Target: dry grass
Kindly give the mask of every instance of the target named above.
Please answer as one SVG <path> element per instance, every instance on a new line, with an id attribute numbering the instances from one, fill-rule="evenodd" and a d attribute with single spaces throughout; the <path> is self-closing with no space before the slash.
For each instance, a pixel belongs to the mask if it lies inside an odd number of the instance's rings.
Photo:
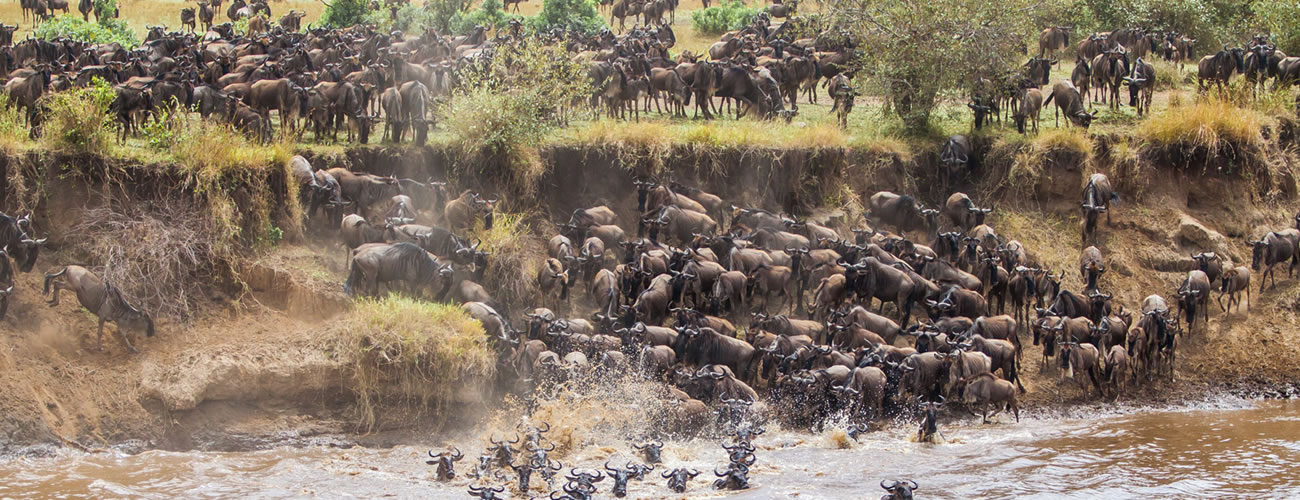
<path id="1" fill-rule="evenodd" d="M 1021 192 L 1031 192 L 1050 162 L 1057 162 L 1073 164 L 1086 164 L 1092 158 L 1093 146 L 1092 140 L 1082 128 L 1070 129 L 1044 129 L 1038 136 L 1031 138 L 1015 135 L 1005 135 L 997 139 L 989 155 L 991 162 L 1005 161 L 1010 160 L 1007 174 L 999 187 L 1010 187 Z"/>
<path id="2" fill-rule="evenodd" d="M 377 413 L 389 402 L 415 406 L 420 411 L 432 405 L 436 415 L 438 406 L 449 401 L 473 379 L 490 380 L 495 372 L 495 362 L 481 324 L 457 306 L 424 302 L 405 297 L 389 296 L 383 299 L 358 301 L 353 309 L 333 330 L 334 352 L 352 360 L 352 389 L 357 395 L 358 424 L 364 429 L 374 430 Z"/>
<path id="3" fill-rule="evenodd" d="M 139 301 L 136 305 L 153 314 L 181 321 L 192 319 L 208 285 L 216 280 L 214 265 L 214 236 L 203 208 L 187 197 L 178 195 L 143 203 L 118 199 L 112 195 L 104 203 L 82 211 L 74 218 L 79 222 L 66 233 L 75 236 L 67 240 L 72 251 L 101 276 L 127 292 L 128 296 Z"/>
<path id="4" fill-rule="evenodd" d="M 1215 99 L 1204 99 L 1192 105 L 1172 107 L 1141 122 L 1137 130 L 1137 136 L 1148 144 L 1157 147 L 1184 150 L 1202 149 L 1212 155 L 1217 154 L 1225 148 L 1236 148 L 1259 145 L 1263 140 L 1260 132 L 1261 120 L 1259 114 L 1249 109 L 1243 109 L 1227 101 Z"/>
<path id="5" fill-rule="evenodd" d="M 489 263 L 482 285 L 493 291 L 495 299 L 505 304 L 534 304 L 540 296 L 535 279 L 538 264 L 546 257 L 543 253 L 544 241 L 534 233 L 526 220 L 525 214 L 496 213 L 493 226 L 488 230 L 479 225 L 472 236 L 482 241 L 481 249 L 490 252 Z"/>
<path id="6" fill-rule="evenodd" d="M 664 150 L 671 145 L 683 145 L 706 148 L 838 148 L 849 145 L 849 135 L 829 121 L 811 122 L 796 121 L 792 124 L 746 118 L 741 120 L 720 119 L 704 122 L 673 120 L 647 120 L 637 123 L 630 123 L 605 119 L 574 125 L 555 134 L 549 139 L 555 144 L 592 144 L 605 146 L 636 147 L 652 150 Z"/>

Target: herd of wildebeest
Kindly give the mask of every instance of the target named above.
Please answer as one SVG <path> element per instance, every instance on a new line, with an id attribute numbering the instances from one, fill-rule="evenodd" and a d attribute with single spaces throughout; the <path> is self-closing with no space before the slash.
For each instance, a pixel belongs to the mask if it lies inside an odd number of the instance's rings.
<path id="1" fill-rule="evenodd" d="M 938 406 L 955 403 L 985 418 L 1007 410 L 1018 419 L 1026 339 L 1041 347 L 1040 376 L 1075 382 L 1086 397 L 1117 398 L 1130 389 L 1173 377 L 1178 343 L 1207 330 L 1212 300 L 1228 315 L 1235 304 L 1239 314 L 1254 271 L 1261 285 L 1284 263 L 1290 272 L 1300 261 L 1300 229 L 1281 229 L 1253 242 L 1252 266 L 1232 266 L 1228 258 L 1210 251 L 1190 254 L 1192 269 L 1176 289 L 1149 295 L 1138 304 L 1123 304 L 1104 289 L 1107 258 L 1095 244 L 1119 197 L 1104 174 L 1093 174 L 1081 191 L 1082 250 L 1077 270 L 1082 289 L 1063 288 L 1064 271 L 1045 268 L 1028 247 L 998 234 L 985 218 L 990 212 L 959 191 L 941 207 L 929 208 L 913 197 L 884 191 L 869 196 L 861 224 L 849 232 L 757 208 L 739 208 L 712 194 L 681 183 L 639 178 L 626 191 L 636 194 L 636 212 L 620 214 L 605 206 L 575 209 L 546 242 L 546 257 L 536 265 L 537 302 L 525 308 L 496 299 L 482 281 L 494 258 L 471 235 L 476 228 L 492 227 L 495 203 L 468 189 L 453 197 L 444 184 L 356 173 L 341 169 L 315 170 L 300 156 L 293 163 L 309 213 L 322 227 L 336 227 L 352 258 L 344 290 L 355 297 L 399 292 L 457 304 L 480 322 L 497 357 L 498 387 L 529 396 L 562 384 L 573 389 L 630 376 L 661 383 L 665 404 L 658 427 L 664 435 L 694 435 L 714 423 L 734 434 L 774 417 L 787 427 L 819 429 L 829 421 L 845 422 L 852 438 L 888 416 L 921 414 L 920 441 L 935 435 Z M 489 449 L 480 466 L 542 471 L 550 462 L 505 463 Z M 733 462 L 718 487 L 743 487 L 749 464 Z M 563 492 L 589 488 L 573 476 Z M 429 463 L 460 454 L 449 450 Z"/>
<path id="2" fill-rule="evenodd" d="M 337 230 L 350 253 L 345 292 L 358 297 L 400 292 L 459 304 L 482 324 L 495 353 L 500 386 L 521 392 L 594 374 L 624 374 L 663 382 L 669 409 L 662 426 L 665 434 L 694 434 L 716 417 L 737 435 L 732 462 L 718 487 L 743 488 L 752 456 L 748 442 L 754 404 L 789 426 L 818 428 L 834 415 L 848 419 L 855 434 L 885 416 L 923 410 L 922 439 L 935 433 L 935 407 L 949 400 L 973 409 L 1018 412 L 1025 336 L 1041 348 L 1040 373 L 1074 379 L 1084 391 L 1117 398 L 1130 384 L 1173 375 L 1178 342 L 1206 326 L 1214 290 L 1226 315 L 1257 274 L 1261 293 L 1276 264 L 1300 264 L 1300 229 L 1271 231 L 1252 244 L 1252 265 L 1235 267 L 1213 252 L 1194 253 L 1195 267 L 1167 300 L 1158 292 L 1127 308 L 1103 289 L 1106 255 L 1095 245 L 1082 250 L 1078 271 L 1083 289 L 1064 289 L 1064 270 L 1047 269 L 1021 242 L 999 236 L 970 196 L 954 192 L 941 207 L 927 208 L 915 197 L 880 191 L 869 197 L 862 224 L 848 232 L 755 207 L 740 208 L 696 187 L 651 179 L 636 180 L 637 211 L 622 215 L 603 205 L 574 211 L 546 243 L 546 258 L 536 264 L 537 305 L 505 304 L 482 285 L 493 257 L 470 236 L 473 227 L 492 227 L 496 202 L 467 189 L 453 197 L 446 184 L 313 167 L 301 156 L 290 164 L 311 223 Z M 183 15 L 191 33 L 151 28 L 145 43 L 135 50 L 63 39 L 11 41 L 14 27 L 0 25 L 0 58 L 10 104 L 23 108 L 35 134 L 42 122 L 42 95 L 105 80 L 117 91 L 111 109 L 129 135 L 145 115 L 173 105 L 218 118 L 265 141 L 271 139 L 271 110 L 289 130 L 312 129 L 318 141 L 343 129 L 363 143 L 382 109 L 388 139 L 400 143 L 408 130 L 422 143 L 432 122 L 433 102 L 456 87 L 461 71 L 479 64 L 502 44 L 557 43 L 588 64 L 595 92 L 586 103 L 623 117 L 660 104 L 681 117 L 694 97 L 697 114 L 710 118 L 733 100 L 738 118 L 751 110 L 764 117 L 791 117 L 802 94 L 815 103 L 818 85 L 828 89 L 842 125 L 857 93 L 851 84 L 852 36 L 792 39 L 788 22 L 771 29 L 767 15 L 709 47 L 706 61 L 685 52 L 672 60 L 673 31 L 666 25 L 589 37 L 561 30 L 526 39 L 519 23 L 490 39 L 482 27 L 465 36 L 383 34 L 368 27 L 297 29 L 301 14 L 290 11 L 277 25 L 250 22 L 250 36 L 236 36 L 230 23 L 212 25 L 213 2 L 200 2 L 198 14 L 208 31 L 201 38 L 192 33 L 195 10 Z M 1039 53 L 1017 72 L 998 78 L 975 77 L 970 104 L 977 127 L 1006 115 L 1023 131 L 1053 99 L 1070 124 L 1088 127 L 1092 100 L 1118 105 L 1121 86 L 1128 85 L 1131 105 L 1148 112 L 1156 73 L 1145 57 L 1192 60 L 1194 39 L 1133 29 L 1093 34 L 1078 43 L 1074 75 L 1042 95 L 1056 53 L 1069 46 L 1069 29 L 1050 28 L 1042 33 Z M 117 323 L 123 344 L 134 352 L 126 331 L 155 332 L 151 316 L 131 305 L 116 286 L 83 267 L 68 266 L 46 274 L 44 289 L 56 306 L 60 289 L 71 290 L 99 320 L 100 349 L 104 322 Z M 1245 48 L 1225 48 L 1198 61 L 1201 81 L 1221 85 L 1238 72 L 1259 86 L 1270 77 L 1281 87 L 1300 77 L 1300 58 L 1288 57 L 1259 35 Z M 34 239 L 31 217 L 0 215 L 0 318 L 14 289 L 13 270 L 32 271 L 44 239 Z M 1120 198 L 1104 174 L 1093 174 L 1081 191 L 1082 245 L 1098 242 L 1099 220 Z M 973 155 L 968 138 L 954 135 L 939 154 L 951 187 Z M 265 3 L 234 2 L 228 16 L 270 17 Z M 563 492 L 571 497 L 590 494 L 594 475 L 575 474 Z M 699 472 L 673 470 L 664 477 L 681 482 Z M 551 470 L 545 458 L 523 468 Z M 641 476 L 633 466 L 610 474 Z M 490 496 L 499 490 L 478 487 L 473 494 Z M 454 454 L 430 455 L 441 464 Z"/>
<path id="3" fill-rule="evenodd" d="M 43 118 L 42 94 L 88 85 L 97 77 L 113 85 L 116 95 L 111 108 L 124 136 L 137 133 L 140 121 L 180 109 L 224 121 L 262 142 L 273 138 L 272 110 L 279 114 L 280 127 L 299 136 L 310 129 L 316 141 L 337 140 L 338 131 L 346 129 L 349 141 L 368 142 L 372 127 L 383 120 L 386 140 L 424 142 L 435 115 L 435 104 L 460 85 L 466 71 L 482 70 L 500 47 L 534 43 L 562 45 L 575 61 L 586 65 L 592 94 L 563 105 L 625 118 L 655 109 L 682 118 L 694 98 L 694 116 L 709 118 L 734 105 L 737 119 L 748 114 L 790 120 L 797 114 L 800 97 L 815 104 L 819 86 L 830 96 L 840 126 L 845 126 L 859 91 L 853 86 L 854 60 L 860 54 L 853 35 L 843 30 L 800 39 L 795 34 L 807 31 L 805 19 L 792 17 L 776 26 L 771 18 L 791 16 L 795 3 L 777 4 L 758 14 L 750 26 L 725 34 L 702 55 L 685 50 L 670 56 L 677 39 L 669 22 L 677 6 L 675 0 L 618 1 L 608 6 L 621 34 L 626 16 L 643 23 L 620 35 L 608 28 L 592 36 L 562 29 L 528 35 L 518 20 L 491 36 L 482 25 L 465 36 L 447 36 L 430 29 L 417 36 L 378 32 L 368 24 L 341 29 L 309 26 L 301 31 L 302 13 L 291 10 L 273 23 L 266 0 L 234 0 L 224 11 L 231 21 L 248 19 L 247 33 L 237 34 L 232 23 L 213 24 L 222 1 L 206 0 L 181 10 L 182 31 L 169 32 L 162 26 L 151 26 L 142 46 L 129 50 L 117 44 L 90 44 L 66 38 L 11 40 L 17 26 L 0 26 L 0 73 L 9 75 L 5 87 L 11 104 L 23 109 L 35 135 Z M 1070 46 L 1070 28 L 1052 27 L 1041 32 L 1038 55 L 1008 74 L 971 75 L 968 86 L 976 128 L 992 117 L 1013 119 L 1022 133 L 1028 123 L 1036 131 L 1041 110 L 1055 102 L 1057 122 L 1063 113 L 1068 125 L 1088 126 L 1097 113 L 1089 110 L 1094 101 L 1119 106 L 1121 88 L 1128 86 L 1130 106 L 1149 113 L 1156 82 L 1155 69 L 1145 58 L 1163 57 L 1181 64 L 1194 58 L 1195 40 L 1177 33 L 1127 29 L 1092 34 L 1077 42 L 1075 67 L 1070 78 L 1051 83 L 1050 69 Z M 1287 56 L 1258 34 L 1243 48 L 1227 47 L 1198 60 L 1198 87 L 1221 86 L 1237 73 L 1261 87 L 1268 78 L 1285 87 L 1300 77 L 1300 58 Z M 23 0 L 35 10 L 47 0 Z M 90 1 L 83 0 L 83 15 L 90 16 Z M 205 31 L 197 35 L 196 18 Z M 394 10 L 401 3 L 385 1 Z"/>

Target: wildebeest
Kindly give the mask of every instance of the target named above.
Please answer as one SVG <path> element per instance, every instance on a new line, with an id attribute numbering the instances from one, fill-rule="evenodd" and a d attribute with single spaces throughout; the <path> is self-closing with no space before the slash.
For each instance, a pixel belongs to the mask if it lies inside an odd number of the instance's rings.
<path id="1" fill-rule="evenodd" d="M 1101 274 L 1105 273 L 1106 267 L 1101 252 L 1096 246 L 1090 246 L 1081 253 L 1079 266 L 1081 279 L 1085 282 L 1085 290 L 1094 290 L 1098 289 L 1098 280 Z"/>
<path id="2" fill-rule="evenodd" d="M 939 211 L 935 209 L 927 209 L 910 195 L 899 195 L 885 190 L 872 195 L 869 200 L 869 217 L 875 219 L 892 226 L 900 233 L 918 230 L 930 232 L 938 228 L 937 219 Z"/>
<path id="3" fill-rule="evenodd" d="M 1049 57 L 1053 55 L 1058 51 L 1062 51 L 1070 45 L 1069 36 L 1072 28 L 1064 26 L 1057 26 L 1044 29 L 1040 34 L 1039 43 L 1040 52 L 1039 57 Z"/>
<path id="4" fill-rule="evenodd" d="M 128 331 L 144 331 L 147 338 L 155 335 L 154 322 L 150 315 L 137 309 L 128 302 L 117 287 L 81 266 L 69 265 L 60 270 L 45 274 L 43 293 L 51 296 L 48 304 L 52 307 L 59 305 L 58 292 L 64 288 L 76 293 L 79 303 L 86 309 L 98 316 L 97 350 L 103 351 L 102 341 L 104 322 L 112 322 L 119 326 L 119 336 L 126 347 L 132 352 L 139 352 L 132 345 L 128 337 Z"/>
<path id="5" fill-rule="evenodd" d="M 1139 117 L 1149 112 L 1156 81 L 1156 76 L 1154 67 L 1139 57 L 1134 64 L 1131 76 L 1125 76 L 1124 81 L 1129 87 L 1130 98 L 1129 105 L 1135 108 Z"/>
<path id="6" fill-rule="evenodd" d="M 1084 107 L 1083 98 L 1078 89 L 1070 81 L 1062 80 L 1057 82 L 1045 100 L 1044 105 L 1050 105 L 1055 98 L 1057 109 L 1054 113 L 1054 121 L 1059 127 L 1059 115 L 1064 114 L 1067 119 L 1067 127 L 1071 124 L 1085 128 L 1089 127 L 1096 114 L 1087 112 Z"/>
<path id="7" fill-rule="evenodd" d="M 1105 213 L 1107 218 L 1107 224 L 1111 222 L 1109 207 L 1112 201 L 1119 202 L 1119 194 L 1112 189 L 1108 179 L 1104 174 L 1096 173 L 1089 178 L 1088 184 L 1083 189 L 1081 207 L 1085 221 L 1082 237 L 1085 244 L 1088 240 L 1089 235 L 1095 233 L 1098 214 Z"/>
<path id="8" fill-rule="evenodd" d="M 351 295 L 357 292 L 360 287 L 365 287 L 364 293 L 378 296 L 380 284 L 393 281 L 403 281 L 414 290 L 419 290 L 425 287 L 434 287 L 440 280 L 444 286 L 435 294 L 436 300 L 442 300 L 452 285 L 450 265 L 440 264 L 436 258 L 415 244 L 404 242 L 390 244 L 371 244 L 359 248 L 353 258 L 352 267 L 345 285 L 345 292 Z"/>
<path id="9" fill-rule="evenodd" d="M 1292 264 L 1288 265 L 1288 278 L 1300 258 L 1297 254 L 1297 243 L 1300 239 L 1300 230 L 1288 229 L 1278 232 L 1270 232 L 1259 240 L 1254 240 L 1249 242 L 1252 246 L 1252 260 L 1251 269 L 1256 272 L 1263 271 L 1260 277 L 1261 287 L 1259 292 L 1263 293 L 1266 281 L 1272 275 L 1276 287 L 1276 280 L 1273 267 L 1277 264 L 1290 260 Z"/>
<path id="10" fill-rule="evenodd" d="M 1032 129 L 1036 134 L 1038 130 L 1039 117 L 1043 101 L 1043 97 L 1040 90 L 1036 88 L 1028 88 L 1026 89 L 1021 89 L 1018 99 L 1018 105 L 1013 116 L 1015 122 L 1019 133 L 1024 134 L 1026 120 L 1032 121 Z"/>
<path id="11" fill-rule="evenodd" d="M 1225 43 L 1223 49 L 1215 54 L 1204 56 L 1198 63 L 1197 87 L 1199 92 L 1207 91 L 1210 83 L 1214 84 L 1220 93 L 1224 92 L 1223 87 L 1233 75 L 1244 73 L 1244 56 L 1245 50 L 1241 48 L 1229 48 Z"/>
<path id="12" fill-rule="evenodd" d="M 1249 310 L 1250 293 L 1249 290 L 1251 271 L 1245 266 L 1239 266 L 1222 275 L 1221 279 L 1220 294 L 1217 300 L 1222 310 L 1228 313 L 1234 303 L 1236 303 L 1239 311 L 1241 306 L 1240 295 L 1244 290 L 1246 296 L 1246 305 Z M 1229 299 L 1226 308 L 1223 303 L 1223 295 L 1228 295 Z"/>
<path id="13" fill-rule="evenodd" d="M 958 183 L 964 174 L 968 174 L 972 168 L 971 158 L 973 151 L 969 139 L 964 135 L 955 135 L 948 138 L 941 150 L 939 156 L 940 162 L 943 168 L 943 177 L 946 186 L 950 188 Z"/>
<path id="14" fill-rule="evenodd" d="M 1204 320 L 1208 324 L 1208 304 L 1210 299 L 1211 283 L 1206 274 L 1198 269 L 1189 272 L 1187 276 L 1178 290 L 1180 309 L 1186 313 L 1187 329 L 1190 334 L 1194 326 L 1199 309 Z"/>
<path id="15" fill-rule="evenodd" d="M 982 421 L 987 424 L 989 405 L 994 408 L 993 416 L 1002 411 L 1011 411 L 1015 416 L 1017 422 L 1019 421 L 1016 397 L 1016 387 L 1009 381 L 996 378 L 990 373 L 984 372 L 975 375 L 965 380 L 965 388 L 963 392 L 963 398 L 968 405 L 980 405 Z"/>
<path id="16" fill-rule="evenodd" d="M 1062 370 L 1062 378 L 1074 378 L 1087 395 L 1089 391 L 1081 374 L 1086 373 L 1093 386 L 1098 392 L 1102 391 L 1100 372 L 1100 357 L 1099 350 L 1092 344 L 1072 340 L 1067 336 L 1060 342 L 1061 348 L 1060 363 Z"/>

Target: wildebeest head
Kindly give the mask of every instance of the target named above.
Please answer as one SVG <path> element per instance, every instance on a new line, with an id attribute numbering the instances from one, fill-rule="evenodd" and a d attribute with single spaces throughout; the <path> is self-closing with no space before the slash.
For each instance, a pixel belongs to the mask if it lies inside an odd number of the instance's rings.
<path id="1" fill-rule="evenodd" d="M 8 249 L 20 271 L 25 273 L 30 271 L 34 268 L 40 249 L 48 239 L 45 238 L 34 240 L 27 238 L 23 238 L 18 244 Z"/>
<path id="2" fill-rule="evenodd" d="M 477 487 L 472 485 L 468 487 L 469 493 L 473 496 L 480 498 L 482 500 L 494 500 L 498 498 L 495 494 L 504 492 L 505 488 L 501 486 L 493 487 L 483 486 L 485 487 Z"/>
<path id="3" fill-rule="evenodd" d="M 908 480 L 899 481 L 895 480 L 882 480 L 880 486 L 891 494 L 885 498 L 893 500 L 911 500 L 913 497 L 913 491 L 920 488 L 914 481 Z"/>
<path id="4" fill-rule="evenodd" d="M 969 166 L 969 148 L 964 136 L 952 136 L 944 145 L 940 155 L 940 159 L 945 168 L 947 174 L 951 177 L 959 174 L 961 168 Z"/>
<path id="5" fill-rule="evenodd" d="M 669 471 L 663 471 L 660 476 L 668 479 L 667 486 L 676 493 L 683 493 L 686 489 L 687 482 L 700 474 L 699 470 L 688 470 L 684 468 L 680 468 Z"/>
<path id="6" fill-rule="evenodd" d="M 435 478 L 440 481 L 448 481 L 455 478 L 454 463 L 463 459 L 464 456 L 457 447 L 450 452 L 444 452 L 436 455 L 429 449 L 428 454 L 431 459 L 425 462 L 429 465 L 436 465 Z"/>
<path id="7" fill-rule="evenodd" d="M 508 466 L 518 474 L 518 486 L 520 491 L 528 491 L 531 475 L 534 473 L 538 466 L 532 462 L 526 461 L 522 464 L 511 464 Z"/>
<path id="8" fill-rule="evenodd" d="M 1142 89 L 1145 85 L 1147 80 L 1146 78 L 1139 78 L 1123 77 L 1124 82 L 1128 87 L 1130 95 L 1130 100 L 1129 107 L 1138 107 L 1139 97 Z M 1138 59 L 1139 65 L 1141 62 L 1141 58 Z"/>
<path id="9" fill-rule="evenodd" d="M 662 462 L 661 458 L 662 448 L 664 444 L 662 441 L 657 441 L 653 442 L 649 442 L 641 445 L 633 445 L 634 448 L 642 452 L 643 456 L 648 464 L 657 464 Z"/>
<path id="10" fill-rule="evenodd" d="M 609 472 L 609 476 L 613 479 L 614 483 L 611 492 L 615 497 L 622 498 L 626 496 L 627 483 L 635 471 L 630 468 L 615 468 L 610 466 L 608 460 L 604 464 L 604 468 Z"/>

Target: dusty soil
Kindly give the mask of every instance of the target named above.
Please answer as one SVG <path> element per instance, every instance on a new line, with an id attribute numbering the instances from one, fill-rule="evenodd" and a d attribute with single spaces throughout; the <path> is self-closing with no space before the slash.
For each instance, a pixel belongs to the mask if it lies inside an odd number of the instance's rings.
<path id="1" fill-rule="evenodd" d="M 239 271 L 248 291 L 213 290 L 212 305 L 189 325 L 160 321 L 156 338 L 134 340 L 142 353 L 127 354 L 112 326 L 106 327 L 104 352 L 95 351 L 94 318 L 67 296 L 61 306 L 49 309 L 40 295 L 41 273 L 20 274 L 8 314 L 0 329 L 0 454 L 31 452 L 52 444 L 94 449 L 114 444 L 133 449 L 248 449 L 274 444 L 353 442 L 351 404 L 344 365 L 326 343 L 331 318 L 349 307 L 340 285 L 344 278 L 344 253 L 327 228 L 315 228 L 304 242 L 284 243 L 246 262 Z M 1110 265 L 1100 284 L 1131 310 L 1153 292 L 1170 297 L 1191 266 L 1190 252 L 1215 249 L 1238 265 L 1249 259 L 1248 238 L 1291 225 L 1290 200 L 1264 202 L 1241 179 L 1195 176 L 1160 169 L 1153 186 L 1113 207 L 1111 224 L 1103 224 L 1100 245 Z M 1135 402 L 1165 403 L 1221 390 L 1254 396 L 1288 395 L 1300 378 L 1297 309 L 1300 305 L 1300 281 L 1287 278 L 1283 270 L 1276 286 L 1260 294 L 1255 280 L 1248 311 L 1226 315 L 1212 304 L 1210 325 L 1181 340 L 1176 376 L 1171 380 L 1155 380 L 1120 397 Z M 818 202 L 847 182 L 861 197 L 880 189 L 898 189 L 906 176 L 887 168 L 868 178 L 848 178 L 861 158 L 807 154 L 752 158 L 738 170 L 745 182 L 735 182 L 729 171 L 701 167 L 698 159 L 677 166 L 672 159 L 664 167 L 721 195 L 777 209 L 844 214 Z M 1065 288 L 1078 291 L 1079 217 L 1075 200 L 1081 179 L 1102 165 L 1058 165 L 1044 177 L 1048 192 L 1061 194 L 1033 199 L 1002 199 L 991 223 L 1003 237 L 1021 240 L 1042 266 L 1065 271 Z M 633 174 L 610 152 L 555 151 L 547 159 L 565 165 L 542 183 L 556 188 L 544 202 L 552 214 L 566 214 L 577 206 L 606 202 L 622 213 L 632 212 L 634 200 L 612 194 Z M 1056 369 L 1039 370 L 1040 350 L 1025 337 L 1023 362 L 1028 408 L 1058 409 L 1099 404 L 1096 395 L 1085 396 L 1074 382 L 1060 383 Z M 350 167 L 382 173 L 437 175 L 443 171 L 439 156 L 425 151 L 413 160 L 369 163 L 368 158 L 393 159 L 394 155 L 350 151 Z M 587 176 L 602 182 L 577 185 L 561 181 L 578 166 L 607 174 Z M 1207 243 L 1186 230 L 1190 220 L 1223 236 Z M 71 263 L 56 250 L 41 256 L 40 271 Z M 402 438 L 371 435 L 372 442 Z M 780 188 L 782 178 L 798 189 Z M 725 154 L 705 161 L 725 162 Z"/>

